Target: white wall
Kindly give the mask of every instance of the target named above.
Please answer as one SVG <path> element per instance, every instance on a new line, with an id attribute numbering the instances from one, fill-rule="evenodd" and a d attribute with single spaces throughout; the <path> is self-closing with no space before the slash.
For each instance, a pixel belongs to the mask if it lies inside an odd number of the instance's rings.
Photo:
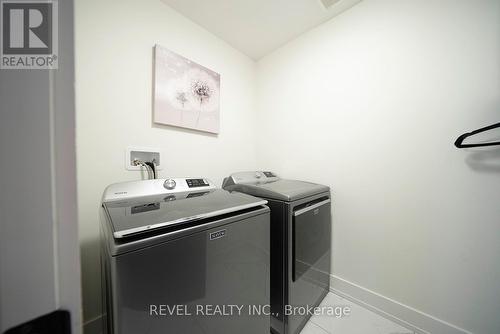
<path id="1" fill-rule="evenodd" d="M 302 36 L 258 62 L 258 96 L 259 128 L 257 135 L 260 167 L 275 171 L 284 177 L 298 178 L 329 184 L 334 193 L 334 275 L 474 333 L 491 334 L 500 333 L 500 263 L 500 207 L 498 203 L 500 180 L 500 151 L 493 149 L 478 151 L 456 150 L 452 143 L 460 133 L 500 121 L 500 0 L 365 0 L 348 12 Z"/>
<path id="2" fill-rule="evenodd" d="M 77 128 L 79 207 L 79 214 L 82 255 L 84 307 L 84 317 L 88 321 L 100 315 L 100 283 L 98 243 L 98 208 L 103 189 L 111 183 L 137 179 L 142 176 L 137 172 L 126 171 L 124 167 L 124 152 L 127 145 L 151 146 L 163 149 L 161 177 L 172 176 L 205 176 L 220 184 L 223 177 L 235 170 L 256 169 L 254 90 L 255 63 L 203 29 L 184 18 L 159 1 L 127 1 L 77 0 L 76 5 L 76 56 Z M 218 136 L 152 124 L 152 82 L 153 46 L 157 43 L 221 74 L 221 128 Z"/>

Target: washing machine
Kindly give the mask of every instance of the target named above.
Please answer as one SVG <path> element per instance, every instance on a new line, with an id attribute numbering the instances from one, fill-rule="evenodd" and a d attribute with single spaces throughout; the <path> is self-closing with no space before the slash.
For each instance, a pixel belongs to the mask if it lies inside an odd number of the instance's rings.
<path id="1" fill-rule="evenodd" d="M 246 334 L 269 333 L 270 318 L 263 313 L 250 312 L 252 307 L 264 307 L 270 303 L 270 212 L 265 200 L 241 193 L 229 192 L 216 187 L 213 183 L 205 178 L 171 178 L 120 183 L 111 185 L 104 191 L 100 212 L 101 226 L 103 305 L 105 312 L 106 332 L 110 334 L 209 334 L 232 333 Z"/>
<path id="2" fill-rule="evenodd" d="M 307 306 L 314 308 L 319 305 L 329 290 L 330 277 L 331 239 L 331 199 L 330 190 L 328 186 L 303 181 L 283 179 L 272 172 L 264 171 L 235 173 L 224 179 L 223 188 L 234 193 L 246 193 L 267 200 L 271 213 L 271 332 L 281 334 L 299 334 L 311 315 L 310 311 L 302 314 Z"/>

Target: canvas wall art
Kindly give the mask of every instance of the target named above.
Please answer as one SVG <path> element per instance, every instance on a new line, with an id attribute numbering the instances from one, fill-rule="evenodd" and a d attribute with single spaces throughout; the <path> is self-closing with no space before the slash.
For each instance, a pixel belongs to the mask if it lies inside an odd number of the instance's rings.
<path id="1" fill-rule="evenodd" d="M 220 75 L 213 71 L 167 49 L 156 44 L 155 48 L 154 111 L 154 122 L 158 123 L 213 133 L 219 133 L 219 118 L 220 108 L 219 104 L 220 94 Z"/>

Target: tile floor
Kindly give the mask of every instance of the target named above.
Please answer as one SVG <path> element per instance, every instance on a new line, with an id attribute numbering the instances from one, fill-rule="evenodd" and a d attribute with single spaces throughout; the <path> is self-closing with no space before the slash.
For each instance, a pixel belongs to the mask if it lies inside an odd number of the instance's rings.
<path id="1" fill-rule="evenodd" d="M 329 293 L 322 302 L 320 306 L 348 306 L 350 309 L 350 315 L 339 318 L 332 316 L 324 315 L 312 316 L 300 334 L 413 334 L 414 332 L 381 316 L 335 294 Z"/>

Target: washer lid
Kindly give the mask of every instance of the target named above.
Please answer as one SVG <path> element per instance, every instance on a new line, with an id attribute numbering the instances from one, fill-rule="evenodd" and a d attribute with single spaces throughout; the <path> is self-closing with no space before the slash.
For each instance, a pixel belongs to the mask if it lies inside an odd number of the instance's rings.
<path id="1" fill-rule="evenodd" d="M 267 201 L 240 193 L 232 193 L 219 189 L 204 190 L 200 189 L 186 192 L 180 192 L 135 198 L 128 199 L 120 201 L 104 202 L 103 205 L 109 216 L 114 237 L 121 238 L 162 228 L 188 223 L 197 220 L 214 217 L 259 206 L 265 205 Z"/>
<path id="2" fill-rule="evenodd" d="M 271 172 L 244 172 L 233 174 L 224 180 L 223 188 L 227 190 L 241 192 L 260 197 L 285 201 L 289 202 L 318 194 L 331 191 L 328 186 L 302 181 L 281 179 Z"/>

